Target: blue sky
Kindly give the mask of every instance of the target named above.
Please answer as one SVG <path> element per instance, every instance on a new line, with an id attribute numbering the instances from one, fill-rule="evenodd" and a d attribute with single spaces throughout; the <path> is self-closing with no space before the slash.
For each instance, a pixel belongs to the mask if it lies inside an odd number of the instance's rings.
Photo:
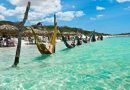
<path id="1" fill-rule="evenodd" d="M 41 22 L 46 25 L 52 25 L 53 23 L 53 14 L 56 13 L 58 21 L 58 25 L 63 26 L 69 26 L 74 27 L 81 28 L 85 30 L 90 30 L 90 31 L 95 29 L 98 32 L 115 34 L 116 33 L 121 33 L 130 32 L 130 0 L 30 0 L 32 3 L 31 9 L 29 13 L 29 18 L 27 22 L 26 21 L 26 25 L 29 25 L 34 24 L 38 22 Z M 0 0 L 0 20 L 4 20 L 17 21 L 21 20 L 23 17 L 27 1 L 28 0 Z"/>

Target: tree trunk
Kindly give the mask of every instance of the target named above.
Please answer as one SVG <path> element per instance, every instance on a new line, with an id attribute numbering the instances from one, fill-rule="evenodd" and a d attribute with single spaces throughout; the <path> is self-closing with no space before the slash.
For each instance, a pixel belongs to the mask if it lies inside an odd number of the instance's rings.
<path id="1" fill-rule="evenodd" d="M 20 55 L 21 47 L 21 40 L 24 29 L 24 25 L 27 19 L 29 10 L 30 8 L 30 4 L 32 3 L 28 2 L 28 5 L 27 5 L 24 17 L 23 21 L 19 23 L 17 27 L 18 27 L 19 31 L 18 38 L 18 42 L 16 52 L 14 64 L 13 63 L 12 67 L 16 67 L 19 62 Z"/>

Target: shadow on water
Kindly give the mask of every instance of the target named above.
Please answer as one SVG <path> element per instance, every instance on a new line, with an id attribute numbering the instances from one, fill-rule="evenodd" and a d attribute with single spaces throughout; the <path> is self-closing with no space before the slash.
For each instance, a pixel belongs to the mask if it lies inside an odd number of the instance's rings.
<path id="1" fill-rule="evenodd" d="M 46 59 L 52 55 L 50 54 L 45 54 L 43 55 L 39 55 L 41 56 L 34 57 L 33 61 L 40 62 L 38 61 L 42 61 Z"/>
<path id="2" fill-rule="evenodd" d="M 75 47 L 71 48 L 67 48 L 60 50 L 62 51 L 66 51 L 67 52 L 74 49 L 75 48 L 82 46 L 83 45 L 76 45 Z M 84 43 L 84 45 L 85 45 L 85 44 Z"/>
<path id="3" fill-rule="evenodd" d="M 38 62 L 39 64 L 38 67 L 41 68 L 49 67 L 53 62 L 54 61 L 53 58 L 53 54 L 44 54 L 46 55 L 41 55 L 34 58 L 33 60 L 34 62 Z M 51 56 L 51 60 L 50 60 L 46 58 L 50 58 Z M 39 63 L 39 62 L 40 62 L 41 63 Z"/>
<path id="4" fill-rule="evenodd" d="M 72 48 L 66 48 L 64 49 L 60 50 L 62 51 L 68 51 L 74 49 Z M 75 47 L 74 46 L 74 48 L 75 48 Z"/>

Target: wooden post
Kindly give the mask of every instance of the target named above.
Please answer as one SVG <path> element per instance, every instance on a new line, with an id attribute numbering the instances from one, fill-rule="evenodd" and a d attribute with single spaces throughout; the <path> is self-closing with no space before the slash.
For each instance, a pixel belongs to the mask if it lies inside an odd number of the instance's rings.
<path id="1" fill-rule="evenodd" d="M 56 32 L 57 35 L 57 26 L 56 15 L 54 13 L 54 27 L 55 31 L 53 32 Z M 55 53 L 56 47 L 56 46 L 55 44 L 53 51 L 53 53 Z M 57 38 L 57 37 L 56 36 L 56 38 Z M 55 40 L 55 42 L 56 42 L 56 41 Z"/>
<path id="2" fill-rule="evenodd" d="M 18 42 L 16 52 L 14 64 L 13 63 L 12 67 L 16 67 L 19 62 L 20 55 L 21 47 L 21 40 L 24 29 L 24 25 L 28 17 L 28 13 L 30 8 L 31 1 L 30 3 L 29 1 L 27 6 L 26 9 L 24 16 L 23 21 L 19 23 L 17 27 L 18 27 L 19 31 L 18 38 Z"/>

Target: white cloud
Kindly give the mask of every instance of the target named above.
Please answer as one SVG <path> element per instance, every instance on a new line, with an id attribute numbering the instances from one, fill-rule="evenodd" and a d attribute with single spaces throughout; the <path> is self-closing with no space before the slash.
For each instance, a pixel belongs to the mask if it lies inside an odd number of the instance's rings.
<path id="1" fill-rule="evenodd" d="M 25 7 L 17 7 L 13 10 L 14 9 L 7 9 L 5 12 L 4 10 L 2 14 L 5 16 L 12 16 L 17 15 L 15 16 L 19 15 L 23 15 L 25 11 Z"/>
<path id="2" fill-rule="evenodd" d="M 126 2 L 130 2 L 130 0 L 115 0 L 120 3 Z"/>
<path id="3" fill-rule="evenodd" d="M 78 17 L 80 17 L 84 15 L 85 15 L 83 11 L 77 11 L 75 15 Z"/>
<path id="4" fill-rule="evenodd" d="M 50 18 L 46 18 L 42 20 L 48 22 L 53 23 L 54 22 L 54 18 L 52 17 Z"/>
<path id="5" fill-rule="evenodd" d="M 61 10 L 61 4 L 60 0 L 52 0 L 54 1 L 50 0 L 30 0 L 31 4 L 31 8 L 33 11 L 40 12 L 50 12 L 48 11 L 52 12 L 56 12 L 60 10 Z M 17 6 L 18 7 L 26 7 L 28 0 L 9 0 L 10 4 L 11 2 L 12 4 Z"/>
<path id="6" fill-rule="evenodd" d="M 44 22 L 53 22 L 53 17 L 47 18 L 51 15 L 55 13 L 57 14 L 57 19 L 67 21 L 69 21 L 77 17 L 80 17 L 84 15 L 84 12 L 82 11 L 70 11 L 62 12 L 62 9 L 61 0 L 30 0 L 31 4 L 31 5 L 28 18 L 29 22 L 32 23 L 40 21 L 42 22 L 46 21 Z M 9 17 L 13 16 L 17 17 L 18 20 L 22 20 L 26 7 L 28 0 L 8 0 L 8 2 L 15 6 L 17 6 L 13 9 L 8 9 L 1 5 L 0 6 L 0 12 L 2 16 L 0 17 L 4 16 L 5 17 Z M 74 8 L 76 7 L 74 6 L 73 6 Z"/>
<path id="7" fill-rule="evenodd" d="M 4 14 L 3 16 L 2 14 L 6 9 L 7 8 L 2 5 L 0 5 L 0 20 L 5 20 Z"/>
<path id="8" fill-rule="evenodd" d="M 77 17 L 80 17 L 84 15 L 84 12 L 82 11 L 67 11 L 65 12 L 57 12 L 56 14 L 57 20 L 68 21 L 70 21 Z M 53 17 L 48 17 L 46 18 L 45 16 L 45 18 L 38 20 L 33 20 L 32 23 L 34 24 L 38 22 L 46 22 L 53 23 L 54 19 Z"/>
<path id="9" fill-rule="evenodd" d="M 19 0 L 8 0 L 11 4 L 16 5 L 21 1 Z"/>
<path id="10" fill-rule="evenodd" d="M 61 11 L 61 7 L 62 8 L 60 0 L 52 0 L 54 1 L 50 0 L 43 0 L 45 1 L 41 0 L 30 0 L 31 4 L 31 8 L 29 12 L 29 16 L 28 16 L 29 18 L 27 19 L 32 20 L 36 20 L 36 19 L 38 20 L 44 18 L 44 17 L 57 12 Z M 21 20 L 23 17 L 26 7 L 28 0 L 8 0 L 11 4 L 16 6 L 16 8 L 14 9 L 8 9 L 3 11 L 2 14 L 2 15 L 7 16 L 17 16 L 17 18 Z M 4 10 L 3 9 L 5 8 L 1 6 L 0 9 Z"/>
<path id="11" fill-rule="evenodd" d="M 2 15 L 0 15 L 0 20 L 5 20 L 5 17 Z"/>
<path id="12" fill-rule="evenodd" d="M 74 15 L 74 11 L 68 11 L 66 12 L 59 12 L 56 14 L 59 19 L 59 20 L 70 21 L 75 17 Z"/>
<path id="13" fill-rule="evenodd" d="M 37 20 L 31 20 L 30 24 L 31 22 L 31 24 L 35 24 L 39 22 L 46 22 L 53 23 L 54 21 L 54 17 L 47 17 Z"/>
<path id="14" fill-rule="evenodd" d="M 0 13 L 6 10 L 6 9 L 7 8 L 2 5 L 0 5 Z"/>
<path id="15" fill-rule="evenodd" d="M 99 11 L 104 10 L 105 10 L 105 8 L 100 6 L 96 6 L 96 10 L 101 10 Z"/>
<path id="16" fill-rule="evenodd" d="M 98 15 L 95 16 L 97 17 L 90 17 L 90 20 L 97 20 L 104 16 L 105 15 L 100 14 Z"/>
<path id="17" fill-rule="evenodd" d="M 80 17 L 84 15 L 84 12 L 82 11 L 68 11 L 66 12 L 59 12 L 56 14 L 59 20 L 68 21 L 70 21 L 76 17 Z"/>

